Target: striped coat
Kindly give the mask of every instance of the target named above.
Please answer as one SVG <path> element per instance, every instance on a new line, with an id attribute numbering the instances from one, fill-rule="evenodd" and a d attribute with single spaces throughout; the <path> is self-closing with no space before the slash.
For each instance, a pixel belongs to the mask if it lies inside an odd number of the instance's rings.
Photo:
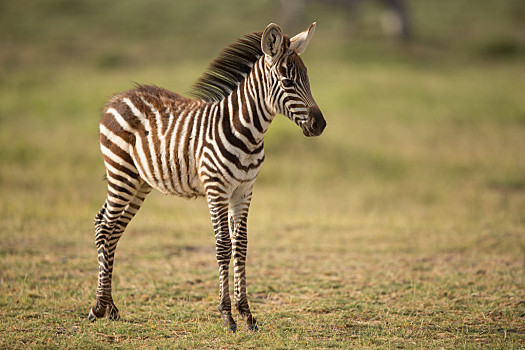
<path id="1" fill-rule="evenodd" d="M 219 307 L 225 326 L 234 332 L 237 328 L 231 312 L 228 269 L 232 256 L 234 264 L 234 304 L 251 329 L 257 329 L 257 324 L 249 309 L 246 293 L 245 266 L 247 242 L 246 223 L 253 185 L 264 159 L 263 138 L 275 114 L 283 114 L 300 126 L 306 136 L 316 136 L 322 133 L 326 123 L 311 94 L 306 69 L 299 55 L 306 48 L 315 28 L 315 23 L 306 31 L 290 39 L 274 24 L 270 24 L 264 32 L 246 35 L 223 51 L 195 85 L 191 99 L 158 87 L 141 85 L 132 90 L 115 95 L 107 104 L 100 123 L 100 145 L 104 160 L 108 185 L 107 199 L 95 218 L 95 240 L 98 252 L 99 272 L 95 306 L 90 309 L 89 318 L 93 320 L 105 316 L 117 320 L 120 316 L 111 296 L 111 283 L 115 250 L 118 240 L 150 191 L 155 189 L 163 193 L 187 198 L 205 196 L 208 202 L 215 235 L 220 284 Z"/>

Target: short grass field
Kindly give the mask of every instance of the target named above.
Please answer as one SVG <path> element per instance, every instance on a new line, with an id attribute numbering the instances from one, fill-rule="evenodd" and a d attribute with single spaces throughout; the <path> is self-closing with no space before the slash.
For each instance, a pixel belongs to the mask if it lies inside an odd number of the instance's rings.
<path id="1" fill-rule="evenodd" d="M 266 138 L 266 160 L 256 184 L 249 218 L 248 291 L 251 308 L 259 322 L 259 332 L 250 332 L 235 313 L 240 329 L 235 335 L 224 330 L 217 309 L 218 277 L 211 223 L 205 199 L 187 200 L 151 193 L 117 248 L 113 292 L 123 320 L 89 322 L 86 315 L 94 302 L 98 268 L 92 220 L 105 199 L 104 168 L 98 145 L 98 118 L 108 95 L 133 87 L 133 82 L 152 83 L 185 94 L 218 50 L 244 33 L 263 29 L 270 22 L 279 20 L 278 2 L 209 1 L 181 4 L 163 1 L 77 1 L 55 0 L 37 3 L 24 0 L 0 2 L 0 349 L 328 349 L 523 349 L 525 345 L 525 22 L 525 8 L 521 1 L 409 1 L 415 38 L 406 44 L 384 36 L 376 22 L 382 8 L 365 2 L 358 17 L 346 17 L 327 5 L 309 1 L 302 28 L 317 20 L 317 32 L 303 58 L 309 70 L 312 91 L 329 125 L 321 137 L 307 140 L 292 122 L 278 115 Z M 347 25 L 348 18 L 360 18 L 359 25 Z"/>

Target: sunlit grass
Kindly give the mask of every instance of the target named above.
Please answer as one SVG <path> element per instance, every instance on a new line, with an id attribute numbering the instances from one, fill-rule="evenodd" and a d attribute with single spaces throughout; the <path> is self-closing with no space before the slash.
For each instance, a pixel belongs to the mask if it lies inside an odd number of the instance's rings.
<path id="1" fill-rule="evenodd" d="M 236 339 L 222 330 L 216 311 L 217 281 L 213 237 L 206 204 L 203 200 L 186 200 L 152 194 L 118 246 L 114 296 L 125 321 L 88 323 L 84 317 L 93 300 L 96 277 L 96 254 L 93 244 L 92 219 L 104 199 L 103 167 L 97 145 L 97 112 L 109 93 L 128 87 L 127 75 L 175 89 L 160 69 L 137 72 L 118 71 L 113 76 L 72 68 L 55 76 L 53 88 L 45 89 L 38 83 L 28 84 L 25 96 L 13 95 L 3 109 L 9 114 L 27 98 L 42 102 L 23 106 L 23 118 L 8 117 L 2 121 L 1 213 L 2 229 L 2 315 L 5 346 L 90 347 L 94 342 L 102 346 L 255 347 L 271 344 L 275 348 L 338 347 L 345 343 L 355 347 L 520 347 L 523 310 L 523 208 L 523 159 L 518 154 L 523 145 L 522 103 L 518 95 L 520 81 L 505 83 L 516 67 L 496 67 L 496 73 L 484 74 L 483 66 L 462 71 L 452 68 L 429 67 L 430 71 L 412 70 L 411 66 L 370 66 L 363 70 L 338 66 L 349 78 L 346 84 L 316 62 L 310 67 L 315 95 L 329 123 L 321 139 L 305 139 L 294 125 L 280 116 L 271 127 L 266 141 L 267 160 L 257 182 L 249 222 L 248 287 L 252 306 L 261 323 L 261 333 L 252 334 L 242 327 Z M 171 71 L 183 90 L 199 72 L 200 63 Z M 74 89 L 76 74 L 87 75 L 79 89 Z M 492 82 L 505 87 L 490 94 L 486 85 Z M 503 100 L 505 107 L 494 117 L 497 102 Z M 55 96 L 67 96 L 67 102 L 57 100 Z"/>
<path id="2" fill-rule="evenodd" d="M 517 59 L 495 60 L 471 56 L 475 41 L 463 51 L 446 54 L 415 45 L 404 50 L 387 45 L 374 48 L 361 41 L 355 43 L 362 56 L 353 51 L 352 42 L 335 46 L 336 38 L 320 30 L 305 56 L 314 95 L 328 122 L 327 130 L 320 138 L 306 139 L 294 124 L 278 115 L 265 140 L 267 158 L 255 186 L 249 220 L 248 291 L 252 309 L 260 324 L 260 331 L 252 334 L 242 324 L 235 336 L 223 330 L 217 310 L 218 282 L 212 228 L 205 200 L 186 200 L 152 193 L 122 239 L 116 253 L 114 297 L 124 320 L 87 322 L 87 313 L 94 300 L 97 271 L 93 218 L 105 199 L 104 169 L 98 145 L 98 118 L 109 95 L 132 87 L 134 82 L 155 84 L 185 94 L 211 58 L 201 54 L 195 62 L 169 52 L 151 63 L 141 55 L 150 51 L 151 46 L 139 40 L 120 56 L 115 56 L 110 34 L 82 61 L 78 52 L 65 55 L 63 66 L 50 64 L 56 51 L 37 61 L 38 54 L 61 43 L 43 41 L 34 47 L 20 40 L 16 51 L 0 54 L 4 69 L 0 82 L 0 348 L 261 348 L 290 349 L 317 348 L 521 348 L 524 341 L 524 270 L 525 150 L 524 64 Z M 420 35 L 431 42 L 451 34 L 430 32 L 440 18 L 432 18 Z M 55 38 L 54 27 L 36 37 Z M 461 38 L 453 38 L 450 47 L 459 47 Z M 115 35 L 129 27 L 123 20 Z M 195 39 L 210 43 L 201 32 Z M 443 18 L 453 22 L 454 14 L 446 13 Z M 227 33 L 235 31 L 224 19 Z M 168 42 L 171 34 L 164 36 L 158 43 Z M 388 52 L 387 57 L 374 57 L 380 52 Z M 414 11 L 427 11 L 430 3 Z M 221 31 L 213 34 L 227 41 Z M 193 51 L 216 51 L 208 47 Z M 467 36 L 477 38 L 475 30 Z"/>

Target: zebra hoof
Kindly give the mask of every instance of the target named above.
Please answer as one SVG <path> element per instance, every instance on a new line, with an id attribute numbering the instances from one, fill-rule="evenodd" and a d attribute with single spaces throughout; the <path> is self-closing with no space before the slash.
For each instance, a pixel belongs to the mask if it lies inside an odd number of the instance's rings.
<path id="1" fill-rule="evenodd" d="M 120 314 L 118 309 L 112 301 L 108 306 L 107 306 L 105 315 L 109 320 L 113 321 L 117 321 L 121 320 Z"/>
<path id="2" fill-rule="evenodd" d="M 234 333 L 237 331 L 237 326 L 230 312 L 224 312 L 220 314 L 222 314 L 222 318 L 224 326 L 231 332 Z"/>
<path id="3" fill-rule="evenodd" d="M 88 320 L 93 322 L 97 320 L 99 318 L 106 317 L 110 320 L 115 321 L 121 320 L 121 318 L 118 310 L 115 307 L 111 309 L 108 308 L 105 314 L 99 317 L 96 316 L 92 307 L 89 311 L 88 318 Z"/>
<path id="4" fill-rule="evenodd" d="M 93 312 L 93 310 L 91 307 L 88 315 L 88 320 L 92 322 L 96 321 L 97 318 Z"/>
<path id="5" fill-rule="evenodd" d="M 246 313 L 241 313 L 242 316 L 249 330 L 254 331 L 258 331 L 257 321 L 256 320 L 249 311 Z"/>
<path id="6" fill-rule="evenodd" d="M 108 315 L 108 319 L 112 321 L 120 321 L 121 319 L 120 314 L 117 312 L 116 314 L 112 314 Z"/>

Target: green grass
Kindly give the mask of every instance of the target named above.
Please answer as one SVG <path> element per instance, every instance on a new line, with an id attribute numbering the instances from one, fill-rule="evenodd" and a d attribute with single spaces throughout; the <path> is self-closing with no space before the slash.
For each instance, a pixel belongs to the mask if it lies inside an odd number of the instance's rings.
<path id="1" fill-rule="evenodd" d="M 237 335 L 223 331 L 217 310 L 218 280 L 211 223 L 205 200 L 183 200 L 152 193 L 118 245 L 114 281 L 114 298 L 124 320 L 87 322 L 87 312 L 93 303 L 98 272 L 92 219 L 104 200 L 103 164 L 98 147 L 98 116 L 109 94 L 130 88 L 133 81 L 156 84 L 185 94 L 217 50 L 244 32 L 263 29 L 273 10 L 260 0 L 233 16 L 234 1 L 212 16 L 207 11 L 202 29 L 186 18 L 197 9 L 188 4 L 177 10 L 161 1 L 153 3 L 167 7 L 147 12 L 157 20 L 178 19 L 169 29 L 139 16 L 148 7 L 140 2 L 114 2 L 102 12 L 97 2 L 54 1 L 28 9 L 21 0 L 0 5 L 1 74 L 0 79 L 0 348 L 114 349 L 148 348 L 297 349 L 311 348 L 518 349 L 525 345 L 525 156 L 525 77 L 523 24 L 514 16 L 524 9 L 518 1 L 484 1 L 472 11 L 463 11 L 466 2 L 447 1 L 437 10 L 431 1 L 410 2 L 417 25 L 417 41 L 404 47 L 382 38 L 373 25 L 374 7 L 365 12 L 363 36 L 344 43 L 339 36 L 344 26 L 334 10 L 309 4 L 319 15 L 317 33 L 304 57 L 309 70 L 313 93 L 327 120 L 328 126 L 321 138 L 305 139 L 298 128 L 281 116 L 274 121 L 265 140 L 267 158 L 256 184 L 249 220 L 248 291 L 252 309 L 260 324 L 260 332 L 250 332 L 240 323 Z M 515 50 L 494 51 L 500 41 L 514 45 Z"/>

